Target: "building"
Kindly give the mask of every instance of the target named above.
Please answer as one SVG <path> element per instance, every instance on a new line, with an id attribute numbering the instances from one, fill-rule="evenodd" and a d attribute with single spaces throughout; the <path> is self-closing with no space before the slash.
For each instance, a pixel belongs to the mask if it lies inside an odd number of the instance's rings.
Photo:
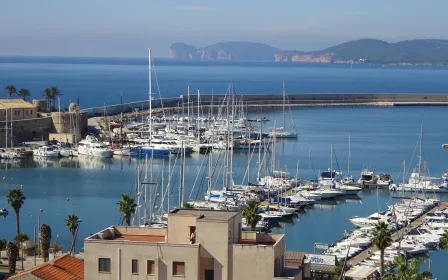
<path id="1" fill-rule="evenodd" d="M 8 280 L 52 280 L 56 279 L 61 280 L 84 280 L 84 262 L 79 259 L 66 254 L 52 261 L 46 262 L 33 268 L 23 272 L 21 272 L 13 276 L 8 278 Z"/>
<path id="2" fill-rule="evenodd" d="M 0 99 L 0 121 L 5 121 L 6 119 L 9 121 L 13 120 L 17 120 L 32 119 L 37 117 L 37 108 L 32 104 L 21 99 Z"/>
<path id="3" fill-rule="evenodd" d="M 285 249 L 284 234 L 268 234 L 252 232 L 245 232 L 241 231 L 242 216 L 240 212 L 180 209 L 168 214 L 168 228 L 112 226 L 92 235 L 85 239 L 84 244 L 85 279 L 99 280 L 110 279 L 156 279 L 235 280 L 242 279 L 246 280 L 301 279 L 301 272 L 292 266 L 286 267 L 284 263 Z"/>

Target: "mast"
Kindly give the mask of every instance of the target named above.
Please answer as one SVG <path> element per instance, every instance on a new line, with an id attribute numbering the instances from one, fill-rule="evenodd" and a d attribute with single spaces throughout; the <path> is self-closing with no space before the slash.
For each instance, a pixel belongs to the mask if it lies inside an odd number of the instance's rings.
<path id="1" fill-rule="evenodd" d="M 120 106 L 120 133 L 119 137 L 120 141 L 120 149 L 123 145 L 122 131 L 123 121 L 123 101 L 122 94 L 121 92 L 120 99 L 120 103 L 121 101 Z"/>
<path id="2" fill-rule="evenodd" d="M 402 178 L 403 182 L 403 186 L 405 183 L 405 172 L 406 166 L 406 162 L 404 159 L 403 164 L 403 180 Z"/>
<path id="3" fill-rule="evenodd" d="M 5 106 L 6 112 L 5 127 L 5 149 L 9 148 L 8 147 L 8 110 L 9 108 Z"/>
<path id="4" fill-rule="evenodd" d="M 168 175 L 169 176 L 167 186 L 167 213 L 170 212 L 170 203 L 171 195 L 170 191 L 171 175 L 171 157 L 169 157 Z"/>
<path id="5" fill-rule="evenodd" d="M 187 118 L 188 116 L 187 123 L 187 136 L 189 135 L 190 127 L 190 88 L 188 85 L 187 98 Z"/>
<path id="6" fill-rule="evenodd" d="M 183 196 L 184 178 L 184 160 L 183 162 L 184 156 L 184 143 L 182 140 L 181 145 L 181 152 L 180 171 L 180 178 L 179 183 L 180 181 L 179 190 L 179 208 L 183 208 Z"/>
<path id="7" fill-rule="evenodd" d="M 283 129 L 285 129 L 285 97 L 286 99 L 285 93 L 286 95 L 285 88 L 285 83 L 283 80 Z"/>
<path id="8" fill-rule="evenodd" d="M 232 87 L 232 113 L 231 118 L 232 122 L 231 127 L 231 140 L 232 146 L 233 144 L 233 139 L 234 123 L 234 119 L 235 101 L 235 96 L 233 88 L 233 84 Z M 231 192 L 233 189 L 233 152 L 234 154 L 233 146 L 232 147 L 232 151 L 230 154 L 230 186 Z M 249 142 L 249 148 L 250 146 L 250 140 Z M 233 194 L 233 192 L 230 193 Z"/>
<path id="9" fill-rule="evenodd" d="M 148 60 L 149 78 L 148 84 L 149 90 L 149 139 L 149 143 L 151 146 L 152 136 L 152 76 L 151 57 L 151 49 L 148 49 Z"/>
<path id="10" fill-rule="evenodd" d="M 333 170 L 333 146 L 331 143 L 331 150 L 330 165 L 330 174 L 332 180 L 333 178 L 333 172 L 332 174 Z"/>
<path id="11" fill-rule="evenodd" d="M 198 96 L 197 113 L 197 126 L 198 142 L 198 151 L 200 151 L 200 91 L 198 88 Z"/>
<path id="12" fill-rule="evenodd" d="M 351 136 L 349 133 L 349 139 L 348 154 L 348 174 L 346 175 L 350 175 L 350 164 L 351 148 Z"/>

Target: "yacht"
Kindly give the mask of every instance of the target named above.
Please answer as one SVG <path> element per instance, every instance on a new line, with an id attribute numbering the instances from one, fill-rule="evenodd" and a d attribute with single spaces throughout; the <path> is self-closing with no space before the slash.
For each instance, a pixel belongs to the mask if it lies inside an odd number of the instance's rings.
<path id="1" fill-rule="evenodd" d="M 360 178 L 358 180 L 358 184 L 363 185 L 373 185 L 377 183 L 377 176 L 371 171 L 367 169 L 363 169 L 365 170 L 362 170 Z"/>
<path id="2" fill-rule="evenodd" d="M 62 157 L 77 157 L 78 155 L 78 151 L 74 149 L 70 148 L 61 148 L 59 152 Z"/>
<path id="3" fill-rule="evenodd" d="M 43 146 L 33 150 L 33 155 L 36 156 L 41 157 L 45 157 L 56 158 L 60 156 L 59 151 L 56 147 L 52 146 Z"/>
<path id="4" fill-rule="evenodd" d="M 295 139 L 298 137 L 298 133 L 296 132 L 289 132 L 285 131 L 283 127 L 279 127 L 281 128 L 276 128 L 271 130 L 268 134 L 268 137 L 274 138 L 282 138 Z"/>
<path id="5" fill-rule="evenodd" d="M 107 158 L 112 156 L 113 154 L 113 150 L 107 148 L 105 144 L 98 141 L 96 137 L 89 135 L 86 138 L 79 142 L 78 149 L 78 154 L 98 157 L 102 157 Z"/>
<path id="6" fill-rule="evenodd" d="M 113 149 L 113 155 L 126 156 L 130 156 L 131 154 L 131 148 L 129 147 L 118 147 Z"/>
<path id="7" fill-rule="evenodd" d="M 390 174 L 380 174 L 378 177 L 377 184 L 378 186 L 383 187 L 387 187 L 393 183 L 393 182 L 392 178 Z"/>
<path id="8" fill-rule="evenodd" d="M 343 191 L 345 195 L 357 195 L 362 189 L 362 188 L 354 186 L 346 185 L 341 183 L 337 183 L 336 188 L 337 189 Z"/>
<path id="9" fill-rule="evenodd" d="M 356 216 L 350 219 L 349 219 L 352 224 L 360 228 L 373 226 L 379 222 L 379 221 L 383 221 L 387 223 L 391 215 L 389 212 L 378 212 L 366 217 L 368 218 L 362 217 L 356 217 Z"/>
<path id="10" fill-rule="evenodd" d="M 0 209 L 0 215 L 6 216 L 6 214 L 7 216 L 9 212 L 8 211 L 6 208 L 2 208 L 4 209 Z"/>

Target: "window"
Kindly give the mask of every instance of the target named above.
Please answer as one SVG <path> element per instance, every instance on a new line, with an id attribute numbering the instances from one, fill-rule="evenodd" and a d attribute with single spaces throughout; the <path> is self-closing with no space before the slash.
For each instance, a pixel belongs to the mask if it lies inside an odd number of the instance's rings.
<path id="1" fill-rule="evenodd" d="M 155 264 L 154 260 L 147 260 L 147 274 L 150 275 L 154 275 L 155 273 Z"/>
<path id="2" fill-rule="evenodd" d="M 134 259 L 132 261 L 132 274 L 138 274 L 138 260 Z"/>
<path id="3" fill-rule="evenodd" d="M 173 262 L 173 276 L 185 276 L 185 263 L 183 262 Z"/>
<path id="4" fill-rule="evenodd" d="M 110 273 L 111 267 L 110 258 L 99 258 L 98 261 L 98 271 L 101 272 L 106 272 Z"/>

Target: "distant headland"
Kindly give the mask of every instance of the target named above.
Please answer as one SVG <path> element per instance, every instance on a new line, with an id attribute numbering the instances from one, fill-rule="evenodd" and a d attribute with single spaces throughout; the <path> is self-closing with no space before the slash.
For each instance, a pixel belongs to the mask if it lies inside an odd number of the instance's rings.
<path id="1" fill-rule="evenodd" d="M 394 43 L 373 39 L 361 39 L 347 42 L 320 50 L 310 51 L 286 50 L 281 50 L 262 43 L 244 42 L 223 42 L 200 48 L 182 43 L 172 43 L 170 50 L 170 58 L 186 60 L 233 60 L 256 61 L 299 62 L 362 64 L 369 63 L 373 64 L 404 65 L 448 65 L 448 40 L 428 39 L 419 39 L 402 41 Z"/>

